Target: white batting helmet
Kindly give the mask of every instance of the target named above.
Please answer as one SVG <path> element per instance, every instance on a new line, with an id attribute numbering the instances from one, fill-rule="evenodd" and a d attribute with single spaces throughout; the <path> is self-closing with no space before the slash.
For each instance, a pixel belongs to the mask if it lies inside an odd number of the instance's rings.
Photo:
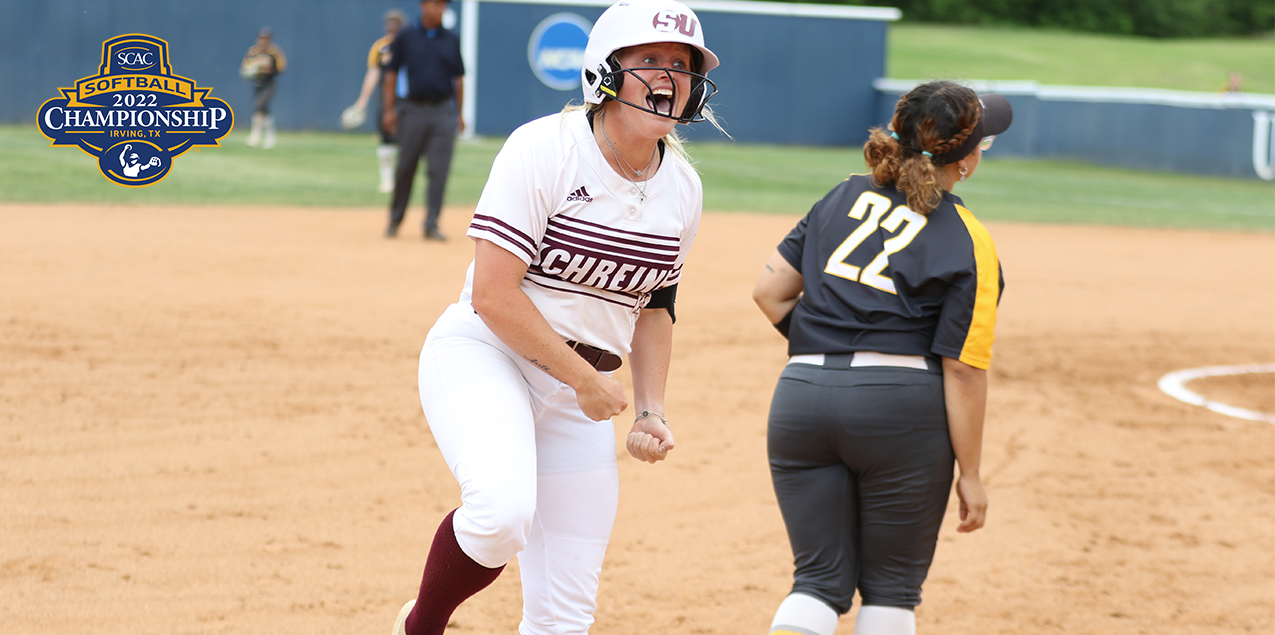
<path id="1" fill-rule="evenodd" d="M 718 57 L 705 46 L 702 29 L 697 16 L 690 8 L 676 0 L 621 0 L 607 9 L 594 24 L 585 49 L 582 73 L 582 85 L 585 102 L 597 104 L 612 99 L 647 112 L 686 123 L 702 121 L 701 111 L 711 96 L 716 93 L 716 85 L 704 76 L 719 65 Z M 695 72 L 670 68 L 654 69 L 670 73 L 679 73 L 691 76 L 690 97 L 681 114 L 668 114 L 620 99 L 618 95 L 625 74 L 633 75 L 634 79 L 647 83 L 628 69 L 620 69 L 616 52 L 627 47 L 664 42 L 682 43 L 690 46 L 698 52 Z"/>

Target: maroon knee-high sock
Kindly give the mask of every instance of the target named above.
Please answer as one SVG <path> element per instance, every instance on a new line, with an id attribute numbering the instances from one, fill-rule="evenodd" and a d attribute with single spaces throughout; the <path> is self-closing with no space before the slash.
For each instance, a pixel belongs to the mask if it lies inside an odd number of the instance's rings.
<path id="1" fill-rule="evenodd" d="M 458 543 L 453 528 L 454 509 L 443 521 L 436 532 L 427 560 L 417 601 L 405 622 L 406 635 L 442 635 L 453 612 L 462 602 L 491 584 L 504 569 L 504 565 L 494 569 L 485 567 L 476 562 L 463 552 Z"/>

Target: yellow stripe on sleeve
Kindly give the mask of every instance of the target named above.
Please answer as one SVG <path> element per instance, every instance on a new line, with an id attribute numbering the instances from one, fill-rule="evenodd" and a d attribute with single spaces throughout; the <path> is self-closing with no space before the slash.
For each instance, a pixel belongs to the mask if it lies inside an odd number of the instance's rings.
<path id="1" fill-rule="evenodd" d="M 389 45 L 392 40 L 391 36 L 386 35 L 376 40 L 369 51 L 367 63 L 368 70 L 378 68 L 381 62 L 380 55 L 381 48 Z"/>
<path id="2" fill-rule="evenodd" d="M 990 367 L 1000 289 L 999 262 L 994 243 L 990 234 L 968 209 L 957 204 L 956 208 L 972 239 L 976 266 L 977 287 L 971 322 L 958 360 L 971 366 L 985 370 Z"/>

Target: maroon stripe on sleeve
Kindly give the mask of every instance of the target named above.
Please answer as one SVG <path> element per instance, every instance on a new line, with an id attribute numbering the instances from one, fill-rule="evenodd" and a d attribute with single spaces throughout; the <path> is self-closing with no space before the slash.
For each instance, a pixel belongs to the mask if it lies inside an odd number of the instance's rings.
<path id="1" fill-rule="evenodd" d="M 524 243 L 529 246 L 534 246 L 536 241 L 526 234 L 501 219 L 487 215 L 474 214 L 473 220 L 482 220 L 501 227 L 507 231 L 521 238 Z"/>
<path id="2" fill-rule="evenodd" d="M 517 247 L 527 255 L 529 259 L 533 259 L 537 256 L 534 252 L 520 241 L 496 228 L 486 227 L 476 222 L 471 222 L 471 228 L 479 232 L 491 234 L 499 237 Z"/>

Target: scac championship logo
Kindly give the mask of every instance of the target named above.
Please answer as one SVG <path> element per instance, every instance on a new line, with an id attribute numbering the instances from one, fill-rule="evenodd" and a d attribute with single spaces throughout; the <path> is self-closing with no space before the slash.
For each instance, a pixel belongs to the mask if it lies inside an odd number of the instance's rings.
<path id="1" fill-rule="evenodd" d="M 570 13 L 557 13 L 546 18 L 534 29 L 528 44 L 528 59 L 533 72 L 542 83 L 551 88 L 563 91 L 579 89 L 585 49 L 592 24 L 579 15 Z"/>
<path id="2" fill-rule="evenodd" d="M 232 109 L 223 100 L 207 97 L 212 88 L 199 88 L 193 80 L 173 74 L 165 40 L 142 34 L 127 34 L 103 42 L 101 63 L 96 75 L 79 79 L 73 87 L 58 88 L 63 97 L 47 100 L 38 110 L 38 127 L 54 146 L 76 146 L 98 159 L 99 169 L 105 177 L 123 186 L 140 187 L 156 184 L 170 172 L 173 159 L 194 147 L 219 145 L 218 141 L 232 130 L 234 121 Z"/>

